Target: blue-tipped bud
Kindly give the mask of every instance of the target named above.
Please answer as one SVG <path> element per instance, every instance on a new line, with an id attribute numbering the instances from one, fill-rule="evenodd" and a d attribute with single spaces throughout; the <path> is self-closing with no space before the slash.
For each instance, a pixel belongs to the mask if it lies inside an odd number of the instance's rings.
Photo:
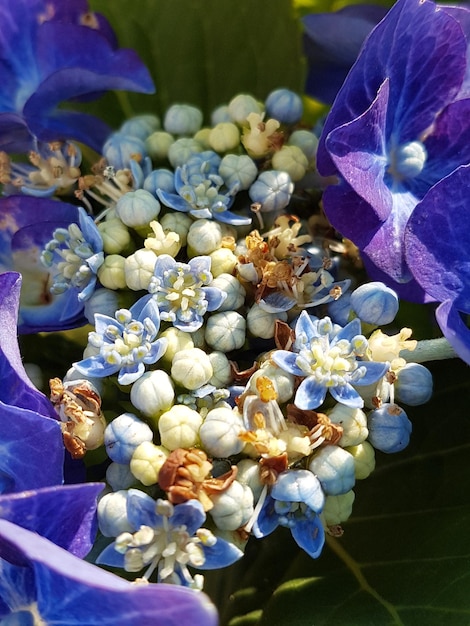
<path id="1" fill-rule="evenodd" d="M 175 193 L 174 177 L 174 173 L 167 169 L 161 168 L 160 169 L 154 170 L 146 177 L 143 184 L 143 188 L 154 196 L 156 197 L 156 190 L 159 189 L 169 193 Z"/>
<path id="2" fill-rule="evenodd" d="M 265 104 L 268 117 L 272 117 L 285 124 L 294 124 L 300 121 L 303 113 L 303 106 L 302 101 L 299 95 L 288 89 L 282 88 L 273 91 L 268 95 Z"/>
<path id="3" fill-rule="evenodd" d="M 352 292 L 351 296 L 350 303 L 354 311 L 362 321 L 371 324 L 382 325 L 391 323 L 397 314 L 399 306 L 398 296 L 394 291 L 381 282 L 371 282 L 360 286 Z"/>
<path id="4" fill-rule="evenodd" d="M 201 110 L 193 106 L 184 104 L 174 104 L 167 109 L 164 119 L 164 128 L 166 132 L 177 135 L 187 135 L 187 136 L 195 134 L 202 127 L 203 115 Z"/>
<path id="5" fill-rule="evenodd" d="M 368 417 L 369 441 L 376 449 L 386 453 L 393 453 L 401 451 L 408 445 L 412 429 L 412 425 L 404 410 L 395 404 L 385 403 L 379 408 L 371 412 Z"/>
<path id="6" fill-rule="evenodd" d="M 258 178 L 251 186 L 248 193 L 253 203 L 260 203 L 262 212 L 276 211 L 280 211 L 289 204 L 294 187 L 290 177 L 286 172 L 274 170 L 270 170 L 261 173 Z"/>
<path id="7" fill-rule="evenodd" d="M 114 419 L 106 428 L 104 437 L 104 441 L 108 455 L 114 462 L 124 464 L 129 464 L 132 457 L 133 453 L 138 446 L 145 441 L 152 441 L 153 437 L 153 433 L 149 426 L 134 415 L 130 413 L 124 413 Z"/>
<path id="8" fill-rule="evenodd" d="M 146 114 L 133 117 L 123 123 L 119 131 L 124 134 L 133 136 L 145 141 L 148 136 L 160 129 L 160 121 L 158 117 L 150 114 Z"/>
<path id="9" fill-rule="evenodd" d="M 118 132 L 111 135 L 105 143 L 103 149 L 103 155 L 109 165 L 113 167 L 117 170 L 129 168 L 131 159 L 133 159 L 139 162 L 144 159 L 147 155 L 144 142 L 137 137 Z"/>
<path id="10" fill-rule="evenodd" d="M 430 400 L 433 390 L 433 381 L 431 372 L 423 365 L 416 363 L 409 363 L 397 373 L 397 379 L 394 385 L 395 389 L 395 396 L 398 401 L 411 406 L 416 406 L 424 404 Z"/>

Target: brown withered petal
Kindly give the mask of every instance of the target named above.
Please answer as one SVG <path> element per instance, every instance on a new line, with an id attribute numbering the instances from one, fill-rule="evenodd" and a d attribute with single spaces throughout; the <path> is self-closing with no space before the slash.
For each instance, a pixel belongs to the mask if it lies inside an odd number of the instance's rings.
<path id="1" fill-rule="evenodd" d="M 295 334 L 288 324 L 279 320 L 275 320 L 275 324 L 274 339 L 276 348 L 283 350 L 290 350 L 295 340 Z"/>

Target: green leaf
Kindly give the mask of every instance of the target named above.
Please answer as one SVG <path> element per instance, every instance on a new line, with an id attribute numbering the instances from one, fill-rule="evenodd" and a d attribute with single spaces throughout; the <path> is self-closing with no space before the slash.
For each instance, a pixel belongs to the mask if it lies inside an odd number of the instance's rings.
<path id="1" fill-rule="evenodd" d="M 118 36 L 121 46 L 134 48 L 145 62 L 154 79 L 157 91 L 153 97 L 130 93 L 127 100 L 108 100 L 105 120 L 111 114 L 115 117 L 128 115 L 131 110 L 137 113 L 152 112 L 163 115 L 167 107 L 176 102 L 183 102 L 202 107 L 207 119 L 213 108 L 228 102 L 238 92 L 249 93 L 263 100 L 273 88 L 286 87 L 302 92 L 304 65 L 301 53 L 301 39 L 300 26 L 294 15 L 290 0 L 184 0 L 121 0 L 91 0 L 90 5 L 94 10 L 103 13 L 110 21 Z"/>
<path id="2" fill-rule="evenodd" d="M 411 626 L 468 626 L 470 622 L 470 412 L 470 389 L 467 366 L 456 360 L 432 364 L 436 390 L 431 402 L 421 407 L 408 407 L 407 412 L 415 427 L 408 450 L 395 455 L 377 454 L 377 469 L 369 478 L 357 483 L 353 516 L 344 526 L 345 534 L 339 539 L 329 539 L 321 557 L 314 561 L 298 549 L 286 529 L 280 529 L 262 541 L 250 540 L 247 561 L 232 573 L 233 589 L 224 588 L 224 596 L 231 599 L 223 605 L 223 624 L 237 625 L 240 616 L 262 610 L 256 626 L 381 626 L 402 625 Z"/>

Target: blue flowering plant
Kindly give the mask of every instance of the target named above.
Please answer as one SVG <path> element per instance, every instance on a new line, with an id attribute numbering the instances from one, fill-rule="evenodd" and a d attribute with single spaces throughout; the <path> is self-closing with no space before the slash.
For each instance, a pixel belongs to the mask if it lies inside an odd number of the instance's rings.
<path id="1" fill-rule="evenodd" d="M 64 101 L 87 101 L 110 89 L 152 92 L 151 76 L 134 51 L 120 48 L 107 19 L 88 10 L 86 1 L 6 1 L 0 10 L 7 26 L 0 42 L 0 71 L 8 88 L 0 104 L 0 270 L 0 369 L 5 383 L 0 390 L 2 456 L 0 460 L 0 616 L 7 623 L 216 625 L 218 612 L 203 590 L 212 570 L 234 572 L 274 535 L 291 540 L 312 559 L 320 559 L 326 544 L 346 534 L 356 492 L 383 456 L 403 451 L 411 440 L 413 407 L 427 403 L 432 394 L 432 374 L 421 362 L 457 354 L 470 363 L 468 279 L 468 206 L 469 114 L 467 57 L 468 9 L 438 7 L 429 0 L 400 0 L 389 10 L 362 7 L 303 18 L 309 74 L 305 92 L 333 105 L 313 131 L 305 97 L 281 85 L 258 96 L 239 92 L 211 112 L 181 102 L 127 117 L 115 131 L 92 115 L 57 106 Z M 19 353 L 17 331 L 28 341 L 54 341 L 56 330 L 74 354 L 61 354 L 48 381 L 31 382 Z M 402 324 L 401 301 L 437 302 L 436 317 L 445 338 L 417 342 Z M 330 35 L 337 23 L 345 36 L 337 45 Z"/>

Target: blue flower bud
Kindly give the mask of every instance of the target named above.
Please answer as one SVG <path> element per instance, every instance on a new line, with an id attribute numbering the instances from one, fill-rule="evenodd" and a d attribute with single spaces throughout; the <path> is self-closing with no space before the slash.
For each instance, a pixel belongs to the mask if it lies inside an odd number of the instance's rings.
<path id="1" fill-rule="evenodd" d="M 395 396 L 397 400 L 410 406 L 416 406 L 424 404 L 430 400 L 433 390 L 433 381 L 431 372 L 423 365 L 416 363 L 408 363 L 404 368 L 399 370 L 397 374 L 397 379 L 394 385 L 395 389 Z"/>
<path id="2" fill-rule="evenodd" d="M 115 208 L 117 215 L 126 226 L 137 228 L 147 225 L 158 216 L 161 207 L 159 201 L 149 192 L 143 189 L 138 189 L 135 191 L 130 191 L 119 198 Z"/>
<path id="3" fill-rule="evenodd" d="M 136 116 L 125 121 L 120 128 L 120 132 L 124 134 L 136 137 L 144 141 L 147 137 L 160 128 L 160 121 L 158 117 L 150 114 Z"/>
<path id="4" fill-rule="evenodd" d="M 258 178 L 251 186 L 249 190 L 249 195 L 253 203 L 260 203 L 262 212 L 275 211 L 280 211 L 289 204 L 294 187 L 290 177 L 286 172 L 273 170 L 269 170 L 261 173 Z"/>
<path id="5" fill-rule="evenodd" d="M 320 482 L 324 492 L 328 495 L 337 495 L 345 493 L 351 490 L 355 483 L 355 468 L 354 459 L 350 453 L 338 446 L 326 446 L 316 453 L 309 464 L 309 470 L 315 474 Z"/>
<path id="6" fill-rule="evenodd" d="M 381 282 L 369 282 L 359 287 L 352 292 L 350 302 L 353 309 L 359 318 L 366 323 L 380 325 L 391 323 L 397 314 L 399 306 L 398 296 L 394 291 Z"/>
<path id="7" fill-rule="evenodd" d="M 303 111 L 303 106 L 302 101 L 299 95 L 288 89 L 282 88 L 272 91 L 268 96 L 265 103 L 268 116 L 276 119 L 285 124 L 294 124 L 300 121 Z"/>
<path id="8" fill-rule="evenodd" d="M 152 441 L 153 437 L 153 433 L 149 426 L 130 413 L 124 413 L 114 419 L 106 428 L 104 437 L 104 441 L 108 455 L 115 463 L 129 464 L 135 449 L 144 441 Z"/>
<path id="9" fill-rule="evenodd" d="M 127 135 L 120 132 L 112 133 L 105 143 L 103 149 L 103 155 L 109 165 L 113 167 L 117 170 L 129 168 L 130 160 L 133 159 L 140 161 L 147 156 L 144 142 L 137 137 L 131 135 Z"/>
<path id="10" fill-rule="evenodd" d="M 167 169 L 161 168 L 160 169 L 154 170 L 146 177 L 143 184 L 143 188 L 156 197 L 156 190 L 159 189 L 169 193 L 175 193 L 174 177 L 174 173 Z"/>
<path id="11" fill-rule="evenodd" d="M 412 425 L 403 409 L 395 404 L 385 403 L 378 409 L 371 412 L 368 417 L 369 441 L 376 449 L 386 453 L 392 453 L 401 451 L 408 445 L 412 429 Z"/>
<path id="12" fill-rule="evenodd" d="M 203 119 L 203 113 L 196 107 L 184 104 L 176 104 L 169 107 L 164 118 L 164 129 L 168 132 L 177 135 L 192 135 L 198 131 L 201 127 Z"/>
<path id="13" fill-rule="evenodd" d="M 99 500 L 97 510 L 99 527 L 102 534 L 107 537 L 115 537 L 124 532 L 131 532 L 134 530 L 127 518 L 127 507 L 128 491 L 124 490 L 120 490 L 115 492 L 106 494 Z"/>

